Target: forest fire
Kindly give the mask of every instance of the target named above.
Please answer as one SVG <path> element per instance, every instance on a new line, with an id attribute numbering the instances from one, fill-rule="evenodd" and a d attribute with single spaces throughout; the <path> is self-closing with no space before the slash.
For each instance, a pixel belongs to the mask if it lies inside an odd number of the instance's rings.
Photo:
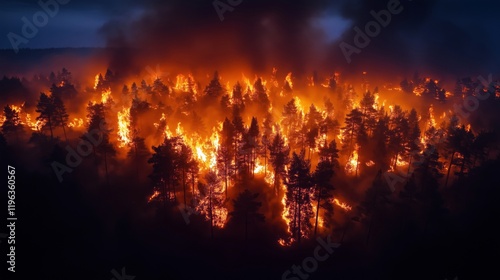
<path id="1" fill-rule="evenodd" d="M 318 100 L 306 98 L 310 104 L 305 104 L 306 96 L 299 94 L 302 89 L 298 81 L 293 81 L 293 75 L 290 71 L 282 81 L 282 85 L 276 82 L 270 82 L 268 90 L 266 80 L 258 77 L 252 82 L 243 75 L 243 87 L 238 88 L 238 82 L 224 81 L 216 74 L 203 93 L 197 88 L 199 84 L 192 75 L 178 75 L 168 94 L 155 93 L 154 88 L 169 88 L 157 79 L 154 87 L 148 87 L 147 82 L 143 82 L 140 88 L 131 87 L 135 93 L 126 95 L 119 106 L 113 102 L 111 87 L 102 89 L 107 82 L 100 74 L 95 77 L 94 94 L 100 95 L 100 100 L 91 102 L 89 106 L 97 108 L 102 105 L 104 112 L 99 118 L 105 119 L 107 114 L 115 114 L 115 120 L 109 120 L 111 128 L 116 127 L 116 139 L 109 139 L 119 148 L 132 150 L 129 154 L 137 154 L 141 144 L 137 141 L 143 137 L 153 145 L 154 153 L 152 158 L 155 187 L 153 194 L 148 198 L 148 202 L 155 200 L 166 201 L 177 200 L 181 190 L 185 199 L 187 195 L 198 202 L 195 206 L 197 213 L 203 216 L 214 227 L 223 229 L 229 218 L 228 192 L 232 193 L 237 182 L 247 173 L 262 178 L 275 192 L 283 209 L 281 216 L 287 227 L 287 235 L 277 242 L 283 246 L 290 246 L 304 238 L 310 237 L 312 231 L 331 229 L 331 221 L 326 210 L 318 207 L 316 203 L 333 205 L 350 212 L 354 207 L 334 196 L 319 198 L 320 202 L 315 201 L 319 191 L 323 193 L 320 183 L 330 181 L 328 176 L 325 181 L 316 181 L 315 176 L 326 176 L 328 169 L 321 170 L 322 166 L 337 165 L 346 176 L 364 177 L 380 164 L 377 155 L 369 151 L 370 143 L 362 138 L 371 138 L 375 144 L 378 132 L 386 127 L 386 147 L 406 147 L 391 155 L 388 171 L 405 170 L 410 164 L 409 142 L 413 139 L 422 144 L 430 143 L 439 128 L 434 116 L 436 110 L 431 104 L 426 116 L 404 111 L 397 103 L 387 104 L 387 122 L 382 124 L 383 118 L 377 119 L 377 112 L 383 110 L 390 99 L 383 97 L 383 92 L 371 93 L 367 91 L 362 98 L 353 94 L 353 88 L 346 90 L 344 102 L 334 105 L 323 99 L 324 106 L 316 106 Z M 196 117 L 193 105 L 216 96 L 222 99 L 227 93 L 226 111 L 226 120 L 208 119 L 202 121 L 190 118 Z M 82 116 L 72 114 L 72 118 L 66 122 L 66 128 L 83 129 L 91 126 L 100 110 L 90 112 L 85 123 Z M 45 132 L 48 127 L 47 119 L 40 117 L 34 122 L 30 114 L 26 114 L 23 123 L 33 131 Z M 244 102 L 267 102 L 262 111 L 243 111 Z M 151 117 L 159 121 L 152 124 L 151 128 L 137 125 L 136 120 Z M 336 138 L 341 146 L 343 166 L 339 164 L 335 141 L 327 141 Z M 398 129 L 401 124 L 416 130 L 413 136 Z M 162 136 L 156 138 L 139 133 L 152 129 Z M 427 120 L 426 133 L 419 133 L 420 119 Z M 446 123 L 448 116 L 445 111 L 439 113 L 439 120 Z M 325 83 L 315 90 L 329 91 L 331 84 Z M 11 110 L 22 115 L 22 106 L 10 106 Z M 165 104 L 177 110 L 177 115 L 163 109 Z M 157 161 L 161 158 L 173 160 L 173 164 Z M 168 166 L 172 169 L 156 169 L 155 165 Z M 143 118 L 139 110 L 148 111 L 148 116 Z M 454 159 L 463 161 L 463 154 L 457 154 Z M 316 88 L 308 79 L 307 89 Z M 337 72 L 332 79 L 339 81 L 340 77 Z M 378 103 L 381 98 L 385 98 L 383 106 Z M 7 117 L 4 113 L 2 123 L 6 122 Z M 316 167 L 317 171 L 311 170 L 311 165 Z M 272 86 L 277 89 L 272 95 Z M 390 129 L 398 134 L 391 135 Z M 471 131 L 469 123 L 466 131 Z M 154 155 L 162 156 L 156 160 Z"/>
<path id="2" fill-rule="evenodd" d="M 361 98 L 353 93 L 354 89 L 347 89 L 341 103 L 333 105 L 329 99 L 315 100 L 300 94 L 303 90 L 329 91 L 333 83 L 316 86 L 308 79 L 305 90 L 289 71 L 280 85 L 274 77 L 277 72 L 275 67 L 269 88 L 265 79 L 257 78 L 252 82 L 243 75 L 243 87 L 238 87 L 239 82 L 223 81 L 217 73 L 203 92 L 197 88 L 199 84 L 192 75 L 178 75 L 171 91 L 155 92 L 154 88 L 169 88 L 157 79 L 153 88 L 143 81 L 140 89 L 132 85 L 132 94 L 125 92 L 120 105 L 113 103 L 111 86 L 103 89 L 104 84 L 109 84 L 100 74 L 96 76 L 93 95 L 100 95 L 100 101 L 90 101 L 86 123 L 79 114 L 71 114 L 71 120 L 49 118 L 42 114 L 34 121 L 31 114 L 24 114 L 22 106 L 9 105 L 10 111 L 2 115 L 1 126 L 12 119 L 12 114 L 24 115 L 24 119 L 14 118 L 18 125 L 25 125 L 34 131 L 41 133 L 61 125 L 79 130 L 91 127 L 96 120 L 115 114 L 115 120 L 109 120 L 110 131 L 116 128 L 116 138 L 109 141 L 124 149 L 132 149 L 128 155 L 139 155 L 141 137 L 153 145 L 153 154 L 149 162 L 153 164 L 154 192 L 147 200 L 175 201 L 180 193 L 198 201 L 194 208 L 215 228 L 224 228 L 229 218 L 228 192 L 232 193 L 236 184 L 245 174 L 262 178 L 276 194 L 283 210 L 280 216 L 287 226 L 287 235 L 277 242 L 283 246 L 290 246 L 304 238 L 310 237 L 312 231 L 332 229 L 326 209 L 317 206 L 325 204 L 333 205 L 350 212 L 354 207 L 323 191 L 323 183 L 331 181 L 330 170 L 336 170 L 332 166 L 341 167 L 342 176 L 354 176 L 362 178 L 380 165 L 380 156 L 369 149 L 375 143 L 386 145 L 386 149 L 392 149 L 388 171 L 405 170 L 410 164 L 410 147 L 415 149 L 432 142 L 439 135 L 446 136 L 448 132 L 439 127 L 434 115 L 436 108 L 431 104 L 426 114 L 405 111 L 395 103 L 388 104 L 384 113 L 384 105 L 391 100 L 382 96 L 383 92 L 371 93 L 367 90 Z M 219 106 L 227 106 L 224 121 L 217 119 L 200 120 L 194 109 L 196 104 L 215 97 L 222 99 Z M 261 111 L 243 111 L 244 102 L 259 104 Z M 343 166 L 338 163 L 339 156 L 335 141 L 327 141 L 336 138 L 341 146 Z M 149 127 L 134 120 L 160 119 Z M 438 114 L 440 122 L 446 123 L 449 117 L 446 110 Z M 454 161 L 465 161 L 464 153 L 456 153 Z M 141 135 L 141 131 L 153 131 L 161 136 Z M 419 98 L 424 98 L 428 89 L 421 85 L 426 90 L 414 95 Z M 331 79 L 340 81 L 339 73 L 335 73 Z M 472 133 L 471 124 L 467 123 L 467 132 Z M 377 102 L 384 97 L 383 107 Z M 325 106 L 316 106 L 321 100 Z M 376 116 L 386 114 L 386 119 Z M 377 133 L 385 133 L 380 139 Z M 166 104 L 171 111 L 164 110 Z M 412 141 L 420 144 L 411 146 Z M 459 129 L 457 122 L 453 127 Z M 421 125 L 425 132 L 420 132 Z"/>
<path id="3" fill-rule="evenodd" d="M 70 122 L 68 123 L 68 127 L 73 128 L 82 128 L 84 123 L 84 122 L 82 118 L 75 118 Z"/>
<path id="4" fill-rule="evenodd" d="M 81 279 L 294 279 L 399 279 L 407 277 L 418 279 L 486 278 L 485 268 L 496 239 L 494 226 L 498 211 L 500 156 L 500 39 L 496 22 L 500 22 L 494 0 L 479 4 L 468 1 L 261 1 L 82 1 L 66 5 L 60 0 L 10 1 L 0 11 L 6 24 L 0 54 L 0 162 L 8 170 L 9 200 L 16 200 L 23 221 L 17 250 L 18 270 L 28 267 L 43 279 L 62 279 L 77 272 Z M 57 223 L 57 233 L 40 230 Z"/>

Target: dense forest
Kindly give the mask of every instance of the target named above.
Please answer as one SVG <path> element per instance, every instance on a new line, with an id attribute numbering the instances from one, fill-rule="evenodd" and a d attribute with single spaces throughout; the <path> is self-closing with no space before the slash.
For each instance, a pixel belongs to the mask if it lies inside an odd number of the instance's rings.
<path id="1" fill-rule="evenodd" d="M 299 76 L 275 68 L 250 78 L 227 79 L 230 73 L 215 72 L 198 77 L 185 73 L 140 78 L 122 75 L 116 68 L 81 79 L 67 68 L 28 77 L 5 76 L 1 79 L 0 152 L 2 164 L 18 168 L 18 210 L 24 222 L 18 231 L 20 247 L 26 249 L 19 262 L 55 279 L 78 273 L 78 279 L 109 279 L 111 269 L 124 267 L 139 279 L 195 279 L 392 279 L 476 279 L 494 269 L 493 261 L 500 253 L 493 220 L 500 214 L 497 207 L 500 159 L 498 117 L 500 106 L 500 82 L 490 76 L 461 78 L 445 85 L 436 79 L 417 74 L 391 84 L 374 80 L 365 71 L 356 77 L 345 77 L 340 73 Z M 310 268 L 291 268 L 313 254 L 319 237 L 339 245 L 328 259 Z"/>

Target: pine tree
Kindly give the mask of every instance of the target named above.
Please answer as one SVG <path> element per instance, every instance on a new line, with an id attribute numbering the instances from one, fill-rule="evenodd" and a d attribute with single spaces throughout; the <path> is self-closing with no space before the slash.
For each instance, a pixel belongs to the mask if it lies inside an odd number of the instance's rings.
<path id="1" fill-rule="evenodd" d="M 97 132 L 99 137 L 102 140 L 98 143 L 91 143 L 96 161 L 98 156 L 102 156 L 104 159 L 104 164 L 106 176 L 106 181 L 109 186 L 108 159 L 114 157 L 116 154 L 116 150 L 110 141 L 110 134 L 112 130 L 108 126 L 105 116 L 105 105 L 102 103 L 93 104 L 89 102 L 87 109 L 88 113 L 87 117 L 89 120 L 87 127 L 87 132 L 91 134 Z"/>
<path id="2" fill-rule="evenodd" d="M 313 182 L 310 172 L 310 162 L 305 159 L 305 153 L 303 150 L 299 155 L 294 152 L 291 160 L 289 169 L 286 178 L 286 190 L 285 201 L 286 205 L 289 209 L 289 218 L 291 221 L 290 229 L 294 238 L 295 236 L 299 243 L 303 235 L 306 236 L 311 231 L 312 227 L 310 220 L 314 215 L 311 204 L 311 198 Z"/>
<path id="3" fill-rule="evenodd" d="M 220 173 L 223 177 L 224 182 L 226 199 L 227 199 L 228 181 L 233 173 L 234 169 L 232 166 L 232 160 L 234 156 L 233 140 L 235 136 L 235 132 L 233 124 L 232 124 L 227 117 L 223 123 L 221 134 L 221 144 L 217 152 L 217 167 Z"/>
<path id="4" fill-rule="evenodd" d="M 255 82 L 253 88 L 254 86 L 255 94 L 254 92 L 255 97 L 255 101 L 258 103 L 259 107 L 263 113 L 267 112 L 271 104 L 271 103 L 267 94 L 267 91 L 262 82 L 262 78 L 258 78 Z"/>
<path id="5" fill-rule="evenodd" d="M 152 147 L 153 153 L 151 157 L 148 161 L 153 167 L 153 172 L 149 175 L 155 186 L 161 190 L 164 206 L 166 205 L 167 201 L 176 200 L 176 192 L 175 187 L 179 182 L 179 168 L 178 170 L 179 158 L 176 148 L 181 142 L 180 137 L 165 137 L 164 141 L 161 145 Z"/>
<path id="6" fill-rule="evenodd" d="M 334 188 L 330 181 L 334 174 L 334 165 L 333 161 L 331 161 L 329 156 L 323 156 L 320 160 L 313 175 L 314 182 L 315 186 L 315 190 L 313 198 L 316 202 L 316 217 L 315 222 L 314 235 L 316 235 L 317 231 L 320 208 L 325 209 L 325 221 L 330 221 L 333 216 L 333 192 Z M 328 147 L 322 147 L 327 151 Z M 334 145 L 335 141 L 330 143 Z"/>
<path id="7" fill-rule="evenodd" d="M 285 175 L 285 167 L 289 161 L 289 156 L 290 148 L 285 146 L 285 142 L 282 136 L 278 132 L 275 136 L 270 147 L 269 146 L 270 154 L 270 161 L 274 171 L 274 186 L 276 194 L 279 194 L 279 190 L 282 176 Z"/>
<path id="8" fill-rule="evenodd" d="M 45 123 L 44 127 L 48 127 L 50 131 L 51 139 L 53 139 L 53 130 L 56 125 L 57 125 L 57 121 L 55 118 L 56 111 L 53 99 L 46 94 L 42 92 L 41 94 L 40 92 L 40 97 L 38 102 L 36 112 L 40 114 L 37 118 L 37 120 L 43 121 Z"/>
<path id="9" fill-rule="evenodd" d="M 66 133 L 66 127 L 68 124 L 69 119 L 69 115 L 67 114 L 65 106 L 58 94 L 53 94 L 51 100 L 53 103 L 54 112 L 53 116 L 55 123 L 55 125 L 61 126 L 63 130 L 66 141 L 68 143 L 68 139 Z"/>
<path id="10" fill-rule="evenodd" d="M 139 176 L 141 169 L 145 162 L 147 162 L 147 158 L 150 156 L 150 152 L 145 143 L 145 139 L 139 136 L 137 132 L 136 131 L 132 134 L 134 135 L 131 140 L 130 147 L 129 152 L 128 150 L 127 157 L 130 159 L 132 159 L 136 169 L 137 178 Z"/>
<path id="11" fill-rule="evenodd" d="M 360 103 L 360 109 L 363 115 L 363 120 L 362 121 L 366 128 L 368 136 L 372 134 L 374 130 L 376 125 L 377 119 L 376 120 L 377 111 L 375 108 L 375 96 L 368 91 L 364 94 L 362 99 Z"/>
<path id="12" fill-rule="evenodd" d="M 210 100 L 218 100 L 225 92 L 225 88 L 221 85 L 219 75 L 217 71 L 215 71 L 212 79 L 209 84 L 205 89 L 204 91 L 206 95 L 206 96 L 210 98 Z"/>
<path id="13" fill-rule="evenodd" d="M 353 153 L 356 142 L 356 139 L 358 135 L 362 125 L 362 121 L 363 113 L 358 109 L 352 109 L 350 113 L 346 115 L 346 119 L 345 121 L 346 125 L 342 128 L 343 130 L 342 140 L 343 144 L 342 148 L 345 153 L 349 155 Z"/>
<path id="14" fill-rule="evenodd" d="M 6 136 L 11 134 L 15 134 L 17 142 L 18 140 L 19 142 L 19 133 L 23 130 L 23 126 L 21 122 L 21 120 L 19 116 L 19 112 L 13 109 L 9 106 L 5 106 L 4 109 L 4 114 L 5 120 L 2 125 L 2 133 Z"/>
<path id="15" fill-rule="evenodd" d="M 240 112 L 243 112 L 245 105 L 243 98 L 242 89 L 242 88 L 239 82 L 238 81 L 234 87 L 233 86 L 232 96 L 232 100 L 233 108 L 237 108 Z"/>
<path id="16" fill-rule="evenodd" d="M 259 133 L 260 135 L 259 126 L 256 117 L 252 117 L 251 124 L 246 135 L 246 142 L 245 144 L 246 148 L 250 149 L 250 170 L 252 171 L 252 175 L 254 175 L 254 171 L 257 158 L 257 150 L 259 147 Z"/>
<path id="17" fill-rule="evenodd" d="M 248 238 L 248 228 L 249 224 L 253 224 L 256 222 L 265 222 L 265 216 L 258 212 L 260 207 L 263 206 L 261 202 L 256 201 L 259 195 L 258 193 L 252 194 L 247 188 L 243 192 L 242 191 L 234 201 L 233 199 L 233 211 L 229 213 L 232 222 L 237 223 L 244 224 L 244 240 L 246 241 Z"/>

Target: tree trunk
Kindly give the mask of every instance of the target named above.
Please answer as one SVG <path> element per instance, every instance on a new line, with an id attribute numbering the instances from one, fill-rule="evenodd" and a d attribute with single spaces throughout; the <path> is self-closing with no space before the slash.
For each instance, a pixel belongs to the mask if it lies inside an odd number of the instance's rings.
<path id="1" fill-rule="evenodd" d="M 396 171 L 397 166 L 397 162 L 399 154 L 399 153 L 396 153 L 394 164 L 393 167 L 395 173 Z"/>
<path id="2" fill-rule="evenodd" d="M 266 143 L 264 150 L 265 155 L 264 156 L 264 172 L 265 170 L 264 177 L 268 176 L 267 175 L 267 145 Z"/>
<path id="3" fill-rule="evenodd" d="M 447 185 L 449 178 L 450 173 L 453 161 L 455 152 L 452 152 L 450 163 L 449 165 L 447 174 L 444 187 L 447 187 Z"/>
<path id="4" fill-rule="evenodd" d="M 213 217 L 212 200 L 212 186 L 209 186 L 209 201 L 210 219 L 211 237 L 212 240 L 214 236 L 213 231 Z"/>
<path id="5" fill-rule="evenodd" d="M 465 166 L 465 160 L 466 160 L 464 155 L 462 162 L 460 172 L 461 175 L 463 175 L 463 171 Z"/>
<path id="6" fill-rule="evenodd" d="M 195 176 L 194 172 L 191 172 L 192 188 L 192 199 L 191 203 L 194 208 L 195 204 L 194 206 L 195 197 L 195 179 L 194 175 Z"/>
<path id="7" fill-rule="evenodd" d="M 370 220 L 368 231 L 366 240 L 366 244 L 368 244 L 371 232 L 373 222 L 374 216 L 374 214 L 372 214 Z"/>
<path id="8" fill-rule="evenodd" d="M 359 176 L 358 175 L 359 160 L 359 154 L 358 152 L 358 157 L 356 162 L 355 177 Z"/>
<path id="9" fill-rule="evenodd" d="M 105 166 L 106 180 L 108 188 L 109 186 L 109 181 L 108 172 L 107 157 L 107 153 L 105 150 L 104 154 Z"/>
<path id="10" fill-rule="evenodd" d="M 318 193 L 317 205 L 316 216 L 315 227 L 314 232 L 314 236 L 316 236 L 317 232 L 318 221 L 319 215 L 320 204 L 321 194 L 322 189 L 320 186 Z"/>
<path id="11" fill-rule="evenodd" d="M 67 144 L 68 142 L 68 140 L 65 128 L 65 125 L 62 119 L 61 120 L 62 124 L 61 125 L 63 129 L 64 134 L 66 142 Z"/>
<path id="12" fill-rule="evenodd" d="M 413 157 L 410 155 L 409 162 L 409 164 L 407 174 L 407 179 L 409 177 L 410 173 L 411 166 Z"/>
<path id="13" fill-rule="evenodd" d="M 245 244 L 248 238 L 248 214 L 246 211 L 245 216 Z"/>
<path id="14" fill-rule="evenodd" d="M 48 123 L 51 135 L 51 140 L 53 140 L 53 131 L 51 122 L 51 118 L 49 116 L 48 119 Z"/>
<path id="15" fill-rule="evenodd" d="M 301 197 L 301 189 L 299 186 L 298 191 L 297 201 L 298 215 L 298 242 L 300 245 L 301 237 L 301 205 L 300 201 Z"/>
<path id="16" fill-rule="evenodd" d="M 185 169 L 182 169 L 182 176 L 183 180 L 182 178 L 183 184 L 183 191 L 184 201 L 184 205 L 186 205 L 186 186 L 185 173 Z"/>
<path id="17" fill-rule="evenodd" d="M 228 197 L 228 165 L 226 161 L 225 165 L 224 170 L 225 168 L 224 172 L 225 188 L 225 198 L 227 201 Z"/>
<path id="18" fill-rule="evenodd" d="M 276 195 L 279 195 L 279 179 L 280 179 L 277 171 L 275 169 L 274 176 L 274 183 L 275 191 Z"/>

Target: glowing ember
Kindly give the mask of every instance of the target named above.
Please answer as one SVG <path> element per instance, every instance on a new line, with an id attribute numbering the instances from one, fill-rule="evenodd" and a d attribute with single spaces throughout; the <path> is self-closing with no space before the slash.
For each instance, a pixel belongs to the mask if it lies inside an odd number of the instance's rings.
<path id="1" fill-rule="evenodd" d="M 160 194 L 160 192 L 158 191 L 154 191 L 154 192 L 148 199 L 148 203 L 152 201 L 153 199 L 157 198 Z"/>

